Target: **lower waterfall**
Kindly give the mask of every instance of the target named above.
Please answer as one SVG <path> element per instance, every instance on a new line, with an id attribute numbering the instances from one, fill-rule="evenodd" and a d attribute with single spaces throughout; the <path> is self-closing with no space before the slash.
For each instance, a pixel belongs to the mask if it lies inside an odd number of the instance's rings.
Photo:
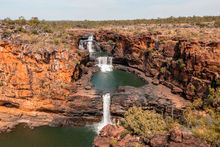
<path id="1" fill-rule="evenodd" d="M 110 93 L 107 93 L 103 95 L 103 114 L 102 121 L 96 125 L 98 126 L 96 128 L 98 133 L 104 126 L 105 126 L 112 123 L 111 120 L 110 108 L 111 98 Z"/>

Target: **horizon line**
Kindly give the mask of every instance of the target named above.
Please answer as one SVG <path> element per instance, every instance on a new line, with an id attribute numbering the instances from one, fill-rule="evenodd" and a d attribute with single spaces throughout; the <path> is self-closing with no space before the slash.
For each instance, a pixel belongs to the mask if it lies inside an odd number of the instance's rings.
<path id="1" fill-rule="evenodd" d="M 20 19 L 18 18 L 20 17 L 24 17 L 25 21 L 26 20 L 31 20 L 31 18 L 35 18 L 34 17 L 39 19 L 41 21 L 125 21 L 140 20 L 152 20 L 163 19 L 167 19 L 172 17 L 173 18 L 182 18 L 187 17 L 185 18 L 190 17 L 188 18 L 193 17 L 220 17 L 220 14 L 216 15 L 192 15 L 178 16 L 160 17 L 154 18 L 156 17 L 148 18 L 136 18 L 120 19 L 43 19 L 36 16 L 33 16 L 28 19 L 26 18 L 23 16 L 19 16 L 19 17 L 15 18 L 6 17 L 4 18 L 0 18 L 1 21 L 8 18 L 12 20 L 15 20 Z"/>

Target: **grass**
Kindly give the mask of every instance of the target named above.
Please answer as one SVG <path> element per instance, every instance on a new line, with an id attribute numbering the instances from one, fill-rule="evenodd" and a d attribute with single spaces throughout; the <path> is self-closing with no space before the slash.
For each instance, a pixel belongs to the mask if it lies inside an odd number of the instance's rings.
<path id="1" fill-rule="evenodd" d="M 203 100 L 201 99 L 195 99 L 190 108 L 189 106 L 185 111 L 184 115 L 185 121 L 185 125 L 191 130 L 194 135 L 200 138 L 204 139 L 217 146 L 220 146 L 220 113 L 219 109 L 220 105 L 216 105 L 218 101 L 219 103 L 220 97 L 220 88 L 219 88 L 215 90 L 213 88 L 209 88 L 209 94 L 207 98 Z"/>
<path id="2" fill-rule="evenodd" d="M 116 20 L 96 21 L 91 21 L 87 20 L 81 21 L 44 21 L 46 20 L 40 21 L 37 17 L 33 17 L 29 20 L 27 20 L 22 16 L 15 20 L 11 20 L 10 18 L 3 19 L 3 23 L 12 24 L 16 24 L 23 25 L 28 24 L 32 26 L 41 26 L 46 27 L 46 30 L 50 32 L 53 30 L 62 30 L 75 27 L 76 28 L 97 28 L 105 26 L 119 26 L 138 25 L 143 24 L 147 25 L 154 24 L 178 24 L 185 23 L 193 25 L 197 25 L 202 27 L 209 26 L 213 21 L 213 27 L 220 27 L 219 23 L 220 17 L 220 16 L 206 16 L 200 17 L 202 16 L 184 17 L 173 17 L 165 18 L 149 19 L 145 19 L 125 20 Z M 211 23 L 206 23 L 209 22 Z"/>

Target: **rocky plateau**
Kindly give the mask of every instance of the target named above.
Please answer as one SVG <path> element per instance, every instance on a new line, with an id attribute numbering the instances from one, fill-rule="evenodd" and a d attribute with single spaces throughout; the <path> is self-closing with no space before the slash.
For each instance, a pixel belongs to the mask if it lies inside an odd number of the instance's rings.
<path id="1" fill-rule="evenodd" d="M 130 32 L 126 30 L 117 31 L 105 28 L 105 30 L 93 29 L 75 29 L 67 30 L 71 39 L 71 50 L 65 50 L 61 48 L 46 47 L 35 50 L 31 49 L 32 43 L 16 42 L 14 38 L 8 39 L 2 39 L 0 42 L 0 131 L 8 131 L 19 123 L 25 123 L 32 127 L 44 125 L 57 126 L 72 126 L 89 124 L 100 121 L 102 114 L 102 93 L 96 91 L 90 82 L 91 76 L 98 70 L 94 65 L 94 61 L 89 60 L 88 52 L 78 50 L 78 42 L 84 35 L 92 33 L 99 44 L 101 50 L 111 53 L 113 57 L 114 68 L 123 70 L 134 73 L 143 79 L 147 84 L 141 88 L 127 87 L 129 86 L 120 87 L 112 94 L 111 107 L 111 112 L 113 117 L 121 117 L 129 107 L 135 106 L 139 106 L 145 109 L 155 110 L 161 114 L 181 118 L 183 109 L 193 100 L 199 98 L 206 98 L 209 85 L 216 87 L 220 86 L 220 35 L 209 37 L 210 34 L 220 34 L 220 29 L 210 29 L 211 33 L 204 32 L 202 40 L 200 37 L 188 38 L 183 35 L 174 34 L 167 35 L 168 30 L 164 29 L 151 32 L 144 30 L 140 33 Z M 150 141 L 151 147 L 160 144 L 168 144 L 171 146 L 186 146 L 187 142 L 194 142 L 192 137 L 186 133 L 180 131 L 183 135 L 179 138 L 178 133 L 169 132 L 170 134 L 159 140 L 154 138 Z M 188 33 L 195 31 L 187 28 L 181 28 Z M 110 128 L 114 126 L 107 126 L 105 129 L 121 130 L 119 128 Z M 103 141 L 97 138 L 95 142 Z M 101 136 L 108 137 L 101 133 Z"/>

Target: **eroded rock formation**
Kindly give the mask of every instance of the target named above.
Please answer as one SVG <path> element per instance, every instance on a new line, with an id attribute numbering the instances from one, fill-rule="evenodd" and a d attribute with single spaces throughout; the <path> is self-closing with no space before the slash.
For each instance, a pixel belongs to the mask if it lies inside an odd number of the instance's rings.
<path id="1" fill-rule="evenodd" d="M 194 147 L 209 147 L 212 146 L 205 141 L 200 139 L 199 139 L 194 136 L 193 136 L 191 132 L 183 129 L 178 128 L 174 128 L 170 130 L 165 134 L 159 134 L 148 140 L 144 140 L 142 139 L 138 136 L 132 135 L 128 133 L 126 135 L 125 130 L 123 127 L 119 126 L 107 125 L 109 126 L 104 127 L 100 134 L 95 138 L 94 142 L 94 146 L 97 147 L 102 147 L 115 146 L 119 147 L 130 146 L 157 147 L 162 147 L 166 146 L 173 147 L 185 147 L 189 146 Z"/>
<path id="2" fill-rule="evenodd" d="M 42 51 L 37 52 L 33 52 L 30 50 L 26 50 L 20 46 L 11 45 L 6 42 L 1 42 L 0 47 L 0 111 L 1 121 L 0 125 L 3 130 L 11 127 L 19 123 L 27 123 L 31 126 L 46 125 L 66 125 L 83 124 L 90 121 L 94 121 L 97 117 L 91 117 L 91 114 L 101 116 L 101 101 L 100 96 L 96 94 L 96 91 L 92 89 L 88 90 L 83 89 L 89 84 L 88 80 L 91 76 L 93 71 L 87 71 L 85 76 L 78 83 L 77 81 L 84 73 L 83 71 L 85 67 L 82 65 L 88 61 L 88 55 L 82 55 L 75 54 L 76 50 L 50 50 L 42 49 Z"/>
<path id="3" fill-rule="evenodd" d="M 156 34 L 146 33 L 139 34 L 135 35 L 131 33 L 122 33 L 106 31 L 101 31 L 96 34 L 98 40 L 102 46 L 103 49 L 113 54 L 115 63 L 124 65 L 135 68 L 154 78 L 157 83 L 158 79 L 160 83 L 172 89 L 173 93 L 178 93 L 188 99 L 204 98 L 206 95 L 208 86 L 213 82 L 217 81 L 220 77 L 220 44 L 219 40 L 215 41 L 209 39 L 207 42 L 199 40 L 190 40 L 186 38 L 181 38 L 177 36 L 165 36 L 158 32 Z"/>
<path id="4" fill-rule="evenodd" d="M 122 116 L 127 109 L 132 106 L 141 106 L 146 109 L 151 109 L 162 110 L 162 113 L 179 117 L 183 108 L 188 104 L 181 96 L 191 100 L 200 97 L 205 97 L 208 86 L 214 81 L 218 79 L 220 74 L 220 45 L 218 41 L 210 41 L 206 42 L 198 40 L 189 40 L 173 36 L 164 36 L 160 31 L 155 34 L 149 33 L 144 33 L 138 34 L 126 32 L 118 32 L 107 30 L 100 31 L 95 29 L 91 30 L 69 30 L 72 47 L 70 50 L 47 48 L 37 49 L 31 50 L 31 44 L 29 44 L 29 48 L 23 43 L 15 45 L 17 43 L 0 42 L 0 108 L 1 124 L 0 128 L 9 127 L 22 122 L 28 123 L 33 126 L 42 125 L 71 125 L 93 121 L 99 121 L 102 114 L 102 100 L 100 94 L 95 91 L 90 82 L 90 78 L 95 70 L 92 67 L 94 63 L 88 63 L 88 53 L 77 51 L 78 43 L 79 39 L 85 34 L 93 33 L 102 50 L 110 52 L 114 57 L 114 63 L 125 65 L 124 68 L 117 66 L 117 68 L 131 72 L 133 72 L 143 78 L 149 84 L 139 89 L 128 87 L 120 87 L 116 92 L 112 94 L 112 102 L 111 111 L 114 116 Z"/>

